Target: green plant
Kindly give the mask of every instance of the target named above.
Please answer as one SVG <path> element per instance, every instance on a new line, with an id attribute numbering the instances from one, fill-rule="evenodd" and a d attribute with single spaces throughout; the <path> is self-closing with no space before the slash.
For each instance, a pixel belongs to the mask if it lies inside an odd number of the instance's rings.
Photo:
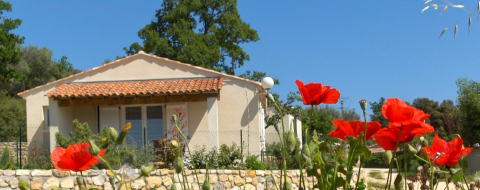
<path id="1" fill-rule="evenodd" d="M 61 147 L 66 148 L 71 145 L 75 144 L 88 142 L 91 139 L 93 139 L 94 135 L 91 130 L 87 123 L 81 123 L 77 120 L 73 120 L 74 131 L 70 132 L 68 137 L 63 136 L 62 134 L 58 132 L 55 134 L 56 142 L 56 147 Z"/>
<path id="2" fill-rule="evenodd" d="M 373 154 L 372 155 L 371 160 L 363 162 L 365 167 L 374 168 L 388 168 L 388 166 L 385 162 L 383 157 L 383 153 L 375 153 Z"/>
<path id="3" fill-rule="evenodd" d="M 250 155 L 249 157 L 248 155 L 245 161 L 246 168 L 252 170 L 264 170 L 266 169 L 266 165 L 258 160 L 258 155 Z"/>
<path id="4" fill-rule="evenodd" d="M 208 167 L 216 169 L 225 169 L 227 168 L 234 169 L 239 167 L 238 163 L 243 159 L 243 155 L 241 154 L 241 150 L 243 146 L 239 146 L 234 143 L 229 146 L 224 144 L 220 145 L 220 149 L 214 148 L 207 152 L 205 145 L 201 148 L 196 148 L 191 154 L 191 158 L 194 163 L 196 168 L 206 168 L 206 164 L 208 161 Z"/>
<path id="5" fill-rule="evenodd" d="M 50 153 L 47 149 L 38 148 L 36 144 L 29 150 L 30 154 L 28 158 L 28 163 L 22 167 L 24 168 L 22 169 L 44 169 L 48 170 L 49 169 L 53 169 L 54 167 L 51 161 L 50 157 Z"/>
<path id="6" fill-rule="evenodd" d="M 2 155 L 0 159 L 0 167 L 5 170 L 6 169 L 12 169 L 14 170 L 19 168 L 15 165 L 13 163 L 10 157 L 10 152 L 7 146 L 3 150 Z"/>

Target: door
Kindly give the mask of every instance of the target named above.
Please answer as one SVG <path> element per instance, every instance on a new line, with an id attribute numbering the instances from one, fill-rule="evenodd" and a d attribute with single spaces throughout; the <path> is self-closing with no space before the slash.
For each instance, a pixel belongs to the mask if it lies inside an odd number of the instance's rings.
<path id="1" fill-rule="evenodd" d="M 115 128 L 118 132 L 119 131 L 121 130 L 120 125 L 120 120 L 119 116 L 120 112 L 119 107 L 115 106 L 102 106 L 100 107 L 99 108 L 99 119 L 98 124 L 99 124 L 97 133 L 99 133 L 102 127 L 106 126 Z"/>

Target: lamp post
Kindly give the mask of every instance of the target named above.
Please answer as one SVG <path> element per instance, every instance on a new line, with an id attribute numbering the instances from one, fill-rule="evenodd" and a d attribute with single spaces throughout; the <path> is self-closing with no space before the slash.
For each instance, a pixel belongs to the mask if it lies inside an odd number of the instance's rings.
<path id="1" fill-rule="evenodd" d="M 267 112 L 266 113 L 267 105 L 267 99 L 266 97 L 268 93 L 268 89 L 269 91 L 274 85 L 274 80 L 270 77 L 266 77 L 262 79 L 261 84 L 264 90 L 262 90 L 259 94 L 259 98 L 261 98 L 261 103 L 262 107 L 260 111 L 261 115 L 261 135 L 260 139 L 261 143 L 261 159 L 263 162 L 264 158 L 264 152 L 266 148 L 265 139 L 265 119 L 264 119 Z"/>

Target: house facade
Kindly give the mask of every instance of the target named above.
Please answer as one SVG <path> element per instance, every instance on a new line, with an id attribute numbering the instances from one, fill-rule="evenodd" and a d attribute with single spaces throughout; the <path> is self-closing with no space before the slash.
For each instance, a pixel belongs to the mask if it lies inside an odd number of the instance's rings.
<path id="1" fill-rule="evenodd" d="M 98 133 L 103 126 L 113 127 L 118 131 L 127 123 L 131 123 L 132 127 L 129 134 L 135 143 L 140 146 L 150 143 L 155 139 L 166 137 L 171 137 L 173 125 L 171 115 L 176 114 L 182 129 L 192 147 L 205 145 L 209 149 L 224 144 L 229 145 L 234 142 L 238 144 L 242 141 L 249 144 L 249 152 L 260 152 L 263 120 L 262 112 L 266 105 L 265 92 L 260 83 L 195 66 L 140 52 L 136 54 L 81 73 L 76 74 L 17 94 L 26 101 L 27 111 L 27 140 L 30 147 L 34 145 L 47 148 L 52 152 L 56 144 L 54 135 L 57 131 L 67 136 L 73 129 L 73 120 L 88 123 L 93 133 Z M 242 138 L 238 131 L 249 134 L 248 138 Z"/>

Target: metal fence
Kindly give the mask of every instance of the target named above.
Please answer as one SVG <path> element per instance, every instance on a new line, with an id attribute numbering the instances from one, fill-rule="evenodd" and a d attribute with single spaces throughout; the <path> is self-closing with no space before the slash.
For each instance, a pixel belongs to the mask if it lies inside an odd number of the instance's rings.
<path id="1" fill-rule="evenodd" d="M 0 151 L 2 154 L 6 147 L 8 149 L 10 153 L 10 157 L 14 157 L 15 159 L 16 160 L 11 160 L 16 162 L 17 167 L 21 168 L 24 161 L 24 160 L 21 159 L 26 156 L 24 152 L 22 157 L 22 146 L 25 146 L 27 141 L 26 136 L 26 128 L 25 126 L 21 126 L 19 127 L 0 127 Z"/>

